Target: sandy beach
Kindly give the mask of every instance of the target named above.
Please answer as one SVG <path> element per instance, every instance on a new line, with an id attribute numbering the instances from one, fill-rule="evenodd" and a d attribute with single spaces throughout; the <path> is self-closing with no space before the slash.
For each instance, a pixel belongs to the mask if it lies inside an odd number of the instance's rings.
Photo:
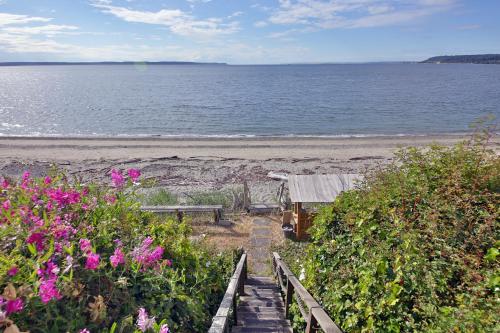
<path id="1" fill-rule="evenodd" d="M 249 182 L 254 197 L 260 201 L 271 200 L 279 183 L 266 177 L 270 171 L 300 174 L 327 173 L 361 173 L 372 168 L 391 162 L 394 151 L 401 147 L 414 146 L 423 146 L 432 143 L 451 145 L 468 137 L 452 135 L 442 136 L 424 136 L 345 138 L 194 138 L 157 138 L 153 137 L 141 138 L 68 138 L 0 137 L 0 174 L 17 178 L 24 170 L 29 170 L 34 176 L 43 176 L 54 166 L 85 179 L 108 181 L 111 168 L 139 168 L 146 179 L 156 179 L 158 187 L 164 187 L 176 193 L 184 193 L 195 190 L 218 190 L 228 187 L 241 185 L 245 180 Z M 498 151 L 500 144 L 500 140 L 496 137 L 492 140 L 491 147 Z"/>

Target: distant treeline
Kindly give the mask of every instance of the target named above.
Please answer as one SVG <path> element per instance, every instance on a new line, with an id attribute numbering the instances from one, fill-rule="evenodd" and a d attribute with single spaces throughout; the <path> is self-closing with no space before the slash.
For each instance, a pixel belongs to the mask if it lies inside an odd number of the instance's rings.
<path id="1" fill-rule="evenodd" d="M 178 62 L 172 61 L 150 62 L 141 62 L 125 61 L 123 62 L 0 62 L 0 66 L 45 66 L 68 65 L 226 65 L 226 63 L 213 63 L 191 62 Z"/>
<path id="2" fill-rule="evenodd" d="M 480 55 L 466 55 L 444 56 L 440 56 L 432 57 L 422 62 L 423 63 L 461 63 L 484 64 L 500 64 L 500 54 L 482 54 Z"/>

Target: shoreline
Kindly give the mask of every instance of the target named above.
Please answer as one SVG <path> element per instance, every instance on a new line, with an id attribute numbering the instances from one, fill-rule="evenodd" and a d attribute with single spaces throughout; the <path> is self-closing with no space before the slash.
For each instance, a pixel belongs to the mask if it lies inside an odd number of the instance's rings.
<path id="1" fill-rule="evenodd" d="M 290 137 L 270 138 L 165 138 L 66 138 L 0 137 L 0 175 L 19 178 L 26 169 L 36 176 L 44 176 L 55 167 L 66 172 L 70 176 L 80 177 L 85 181 L 110 183 L 110 172 L 113 168 L 120 169 L 136 168 L 140 169 L 145 179 L 154 180 L 157 187 L 165 188 L 173 193 L 183 195 L 187 193 L 199 191 L 227 190 L 242 185 L 246 180 L 251 189 L 254 202 L 273 202 L 279 183 L 267 177 L 268 172 L 280 172 L 295 174 L 362 173 L 393 162 L 394 152 L 399 148 L 411 146 L 422 147 L 432 143 L 450 146 L 470 137 L 457 135 L 436 135 L 432 136 L 350 138 L 294 138 Z M 500 138 L 496 136 L 491 139 L 490 147 L 498 154 L 500 150 Z"/>
<path id="2" fill-rule="evenodd" d="M 439 135 L 434 133 L 426 134 L 349 134 L 327 135 L 300 135 L 296 134 L 284 135 L 259 135 L 255 134 L 213 135 L 155 135 L 154 134 L 134 135 L 121 134 L 115 135 L 61 135 L 57 134 L 53 135 L 10 135 L 0 134 L 0 141 L 5 140 L 83 140 L 96 141 L 100 140 L 107 141 L 138 141 L 143 140 L 148 141 L 152 140 L 175 141 L 203 140 L 214 141 L 237 140 L 257 140 L 261 141 L 272 140 L 296 140 L 300 139 L 309 140 L 354 139 L 368 139 L 372 138 L 377 139 L 412 138 L 421 138 L 436 139 L 461 137 L 463 138 L 473 136 L 473 132 L 440 133 Z M 496 136 L 500 133 L 495 133 Z"/>

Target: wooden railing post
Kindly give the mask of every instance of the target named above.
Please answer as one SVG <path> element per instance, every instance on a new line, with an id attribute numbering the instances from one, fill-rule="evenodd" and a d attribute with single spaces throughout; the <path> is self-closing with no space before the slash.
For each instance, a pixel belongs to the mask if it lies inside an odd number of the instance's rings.
<path id="1" fill-rule="evenodd" d="M 237 298 L 235 297 L 233 297 L 233 319 L 236 326 L 237 324 Z"/>
<path id="2" fill-rule="evenodd" d="M 313 313 L 313 309 L 310 309 L 309 314 L 308 321 L 307 319 L 306 333 L 313 333 L 315 332 L 315 328 L 317 325 L 318 324 L 316 319 Z"/>
<path id="3" fill-rule="evenodd" d="M 294 289 L 293 285 L 290 281 L 288 277 L 287 278 L 286 294 L 285 311 L 285 318 L 289 318 L 289 311 L 290 307 L 293 297 Z"/>

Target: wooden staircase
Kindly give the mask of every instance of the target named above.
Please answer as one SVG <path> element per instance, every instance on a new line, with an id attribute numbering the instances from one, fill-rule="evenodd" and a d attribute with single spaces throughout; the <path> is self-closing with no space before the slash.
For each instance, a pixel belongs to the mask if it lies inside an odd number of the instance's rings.
<path id="1" fill-rule="evenodd" d="M 290 270 L 277 253 L 273 253 L 272 258 L 273 277 L 267 277 L 247 275 L 247 253 L 243 253 L 235 270 L 222 301 L 216 314 L 213 318 L 212 323 L 208 333 L 227 333 L 231 332 L 238 333 L 293 333 L 290 321 L 286 319 L 290 316 L 290 305 L 295 301 L 306 324 L 305 333 L 344 333 L 341 329 L 335 324 L 321 306 L 303 286 Z"/>
<path id="2" fill-rule="evenodd" d="M 233 326 L 231 332 L 236 333 L 272 333 L 293 333 L 290 321 L 285 318 L 284 303 L 279 289 L 276 284 L 276 282 L 273 278 L 267 277 L 249 276 L 245 283 L 244 294 L 239 296 L 239 302 L 237 308 L 237 325 Z"/>

